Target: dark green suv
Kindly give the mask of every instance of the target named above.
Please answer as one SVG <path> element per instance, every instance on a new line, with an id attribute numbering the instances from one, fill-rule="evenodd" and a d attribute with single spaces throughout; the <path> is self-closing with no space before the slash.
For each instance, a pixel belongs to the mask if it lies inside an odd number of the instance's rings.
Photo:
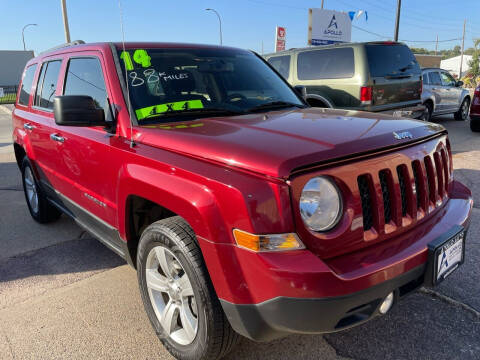
<path id="1" fill-rule="evenodd" d="M 317 47 L 294 49 L 264 56 L 271 65 L 288 81 L 294 86 L 305 86 L 307 93 L 307 101 L 311 106 L 380 112 L 385 112 L 398 116 L 414 118 L 420 118 L 424 117 L 425 107 L 421 104 L 422 82 L 422 76 L 420 67 L 410 49 L 404 43 L 390 42 L 368 42 L 364 43 L 346 43 Z"/>

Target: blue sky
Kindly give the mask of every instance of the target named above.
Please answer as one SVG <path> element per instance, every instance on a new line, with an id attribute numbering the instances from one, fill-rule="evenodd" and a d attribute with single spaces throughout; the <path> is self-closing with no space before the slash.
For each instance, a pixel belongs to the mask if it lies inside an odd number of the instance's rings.
<path id="1" fill-rule="evenodd" d="M 275 25 L 287 27 L 287 48 L 305 46 L 307 39 L 308 8 L 320 6 L 321 0 L 178 0 L 174 1 L 160 0 L 122 0 L 126 40 L 207 43 L 218 44 L 218 21 L 214 13 L 203 10 L 208 7 L 214 8 L 222 15 L 224 44 L 261 51 L 263 40 L 265 53 L 273 51 Z M 463 18 L 467 18 L 466 48 L 472 46 L 472 39 L 480 36 L 480 0 L 403 0 L 399 39 L 409 40 L 408 45 L 434 49 L 436 35 L 441 41 L 462 37 Z M 0 50 L 23 48 L 21 34 L 22 26 L 29 23 L 38 23 L 38 27 L 30 27 L 25 30 L 25 40 L 28 48 L 38 52 L 64 42 L 63 24 L 61 15 L 60 0 L 0 0 L 1 25 Z M 121 40 L 118 0 L 67 0 L 71 39 L 83 39 L 87 42 Z M 352 28 L 352 41 L 369 41 L 386 39 L 393 36 L 395 17 L 396 0 L 325 0 L 325 8 L 342 11 L 367 10 L 368 22 L 363 17 L 352 24 L 360 28 Z M 439 43 L 439 48 L 449 48 L 460 44 L 460 40 Z"/>

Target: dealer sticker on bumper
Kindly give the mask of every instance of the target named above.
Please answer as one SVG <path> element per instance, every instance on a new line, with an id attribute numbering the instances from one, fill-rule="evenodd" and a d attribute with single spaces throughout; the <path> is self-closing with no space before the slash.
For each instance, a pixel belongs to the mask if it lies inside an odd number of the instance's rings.
<path id="1" fill-rule="evenodd" d="M 465 229 L 460 226 L 456 226 L 432 242 L 428 244 L 429 252 L 427 271 L 425 281 L 426 285 L 433 286 L 437 285 L 452 273 L 464 262 L 465 250 Z"/>
<path id="2" fill-rule="evenodd" d="M 436 280 L 438 281 L 445 278 L 449 275 L 461 264 L 463 257 L 464 236 L 464 232 L 457 235 L 440 248 L 440 250 L 437 256 L 437 275 Z"/>

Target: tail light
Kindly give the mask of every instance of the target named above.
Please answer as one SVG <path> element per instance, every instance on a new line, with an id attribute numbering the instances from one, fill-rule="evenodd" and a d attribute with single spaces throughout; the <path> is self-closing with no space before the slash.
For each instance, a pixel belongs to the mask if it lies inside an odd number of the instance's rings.
<path id="1" fill-rule="evenodd" d="M 360 100 L 362 105 L 370 105 L 372 102 L 372 87 L 361 87 L 360 94 Z"/>
<path id="2" fill-rule="evenodd" d="M 474 94 L 476 96 L 480 96 L 480 86 L 476 87 Z"/>

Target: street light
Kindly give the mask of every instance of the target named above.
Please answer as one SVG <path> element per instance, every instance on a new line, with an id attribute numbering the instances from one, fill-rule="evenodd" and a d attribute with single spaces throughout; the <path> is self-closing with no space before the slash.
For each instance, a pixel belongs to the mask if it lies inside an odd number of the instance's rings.
<path id="1" fill-rule="evenodd" d="M 24 31 L 26 27 L 27 28 L 29 26 L 36 26 L 39 24 L 29 24 L 25 25 L 22 29 L 22 38 L 24 50 L 25 52 L 26 50 L 24 35 Z"/>
<path id="2" fill-rule="evenodd" d="M 204 9 L 207 11 L 212 11 L 217 15 L 219 22 L 220 38 L 220 45 L 222 45 L 222 25 L 221 18 L 219 14 L 216 10 L 211 8 Z"/>

